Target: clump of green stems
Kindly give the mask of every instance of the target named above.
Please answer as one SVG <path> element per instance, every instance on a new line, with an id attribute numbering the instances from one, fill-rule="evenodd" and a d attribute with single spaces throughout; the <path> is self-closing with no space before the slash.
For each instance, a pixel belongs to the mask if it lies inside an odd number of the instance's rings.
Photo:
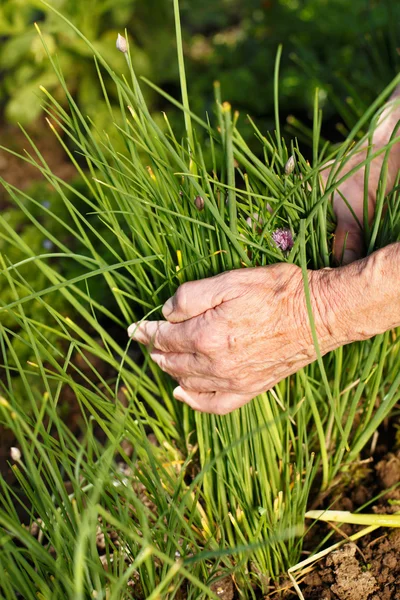
<path id="1" fill-rule="evenodd" d="M 172 398 L 173 382 L 145 357 L 143 365 L 124 341 L 126 325 L 145 317 L 160 318 L 162 305 L 184 281 L 202 278 L 231 269 L 266 265 L 286 261 L 302 266 L 307 297 L 306 270 L 332 266 L 331 244 L 335 223 L 330 197 L 338 185 L 377 154 L 371 149 L 365 162 L 344 176 L 339 171 L 350 155 L 369 142 L 383 103 L 400 78 L 390 84 L 352 130 L 344 143 L 334 147 L 320 141 L 321 116 L 316 95 L 311 166 L 302 156 L 295 139 L 288 146 L 280 133 L 278 96 L 279 48 L 275 72 L 276 130 L 265 135 L 252 123 L 259 148 L 255 154 L 240 135 L 239 116 L 223 101 L 216 83 L 216 125 L 191 113 L 185 79 L 178 4 L 174 1 L 183 104 L 168 98 L 183 111 L 186 134 L 177 140 L 166 115 L 163 129 L 148 111 L 134 68 L 134 56 L 127 52 L 129 80 L 114 73 L 87 39 L 81 36 L 93 53 L 112 128 L 122 136 L 126 152 L 115 151 L 109 136 L 83 115 L 68 90 L 55 58 L 47 53 L 68 100 L 68 112 L 44 89 L 49 124 L 86 186 L 85 195 L 52 173 L 30 136 L 31 151 L 20 158 L 37 168 L 65 202 L 70 218 L 61 224 L 69 234 L 70 247 L 59 241 L 31 212 L 39 206 L 60 225 L 60 217 L 27 193 L 3 182 L 15 204 L 54 245 L 56 251 L 35 255 L 0 214 L 0 234 L 20 250 L 21 262 L 11 264 L 1 256 L 2 285 L 12 290 L 15 300 L 1 305 L 0 316 L 2 364 L 0 423 L 13 433 L 23 456 L 12 468 L 16 484 L 0 478 L 1 592 L 5 598 L 129 598 L 131 593 L 128 582 L 138 576 L 141 593 L 148 599 L 176 597 L 183 586 L 189 598 L 217 598 L 209 585 L 230 573 L 243 598 L 252 597 L 257 589 L 267 594 L 279 577 L 299 560 L 304 532 L 304 518 L 311 490 L 326 489 L 343 468 L 350 467 L 399 399 L 400 353 L 394 332 L 336 350 L 276 386 L 241 409 L 223 417 L 195 413 Z M 386 198 L 384 183 L 389 149 L 398 139 L 393 138 L 386 148 L 377 201 L 377 218 L 365 231 L 368 252 L 400 238 L 398 187 Z M 63 422 L 61 410 L 67 387 L 81 409 L 81 435 L 77 438 Z M 36 290 L 19 275 L 19 266 L 28 263 L 47 277 L 48 287 Z M 290 252 L 282 253 L 272 241 L 272 233 L 279 227 L 291 228 L 295 243 Z M 11 343 L 21 329 L 32 359 L 22 365 Z M 71 280 L 64 277 L 58 267 L 59 261 L 75 261 L 82 272 Z M 96 545 L 98 526 L 105 530 L 107 569 L 100 562 Z M 46 307 L 46 323 L 27 316 L 24 307 L 34 302 Z M 114 83 L 121 103 L 118 115 L 108 100 L 105 77 Z M 93 292 L 99 280 L 106 280 L 110 296 L 100 303 Z M 320 186 L 320 172 L 327 160 L 334 160 L 326 190 Z M 57 312 L 50 299 L 61 294 L 70 307 L 69 315 Z M 26 526 L 41 519 L 39 539 L 31 536 Z M 110 232 L 106 238 L 93 224 L 93 213 Z M 77 211 L 70 193 L 86 204 L 88 213 Z M 120 471 L 120 461 L 129 466 L 132 479 L 127 481 Z M 111 367 L 114 376 L 105 379 L 98 361 Z M 288 157 L 295 156 L 295 171 L 284 173 Z M 14 328 L 1 324 L 1 312 L 14 319 Z M 74 239 L 87 250 L 79 255 L 72 250 Z M 149 444 L 148 432 L 154 432 L 158 445 Z M 107 534 L 110 528 L 118 534 L 118 544 Z M 135 450 L 128 456 L 124 440 Z M 49 332 L 60 344 L 48 343 Z M 109 331 L 121 331 L 117 340 Z M 381 219 L 384 202 L 389 208 Z"/>

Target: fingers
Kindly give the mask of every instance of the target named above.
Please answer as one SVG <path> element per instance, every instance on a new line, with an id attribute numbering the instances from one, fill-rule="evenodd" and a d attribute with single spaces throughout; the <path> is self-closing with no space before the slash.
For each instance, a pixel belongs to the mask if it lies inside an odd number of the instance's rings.
<path id="1" fill-rule="evenodd" d="M 235 394 L 220 392 L 209 392 L 203 393 L 201 392 L 189 391 L 179 386 L 174 391 L 174 398 L 187 404 L 194 410 L 202 412 L 220 415 L 225 415 L 242 406 L 251 400 L 253 398 L 247 394 Z"/>
<path id="2" fill-rule="evenodd" d="M 213 378 L 210 360 L 204 356 L 200 355 L 172 353 L 166 353 L 155 350 L 150 355 L 153 361 L 164 371 L 180 382 L 180 385 L 189 391 L 203 392 L 216 391 L 235 391 L 235 383 L 230 379 L 219 376 Z"/>
<path id="3" fill-rule="evenodd" d="M 380 116 L 376 127 L 373 134 L 373 142 L 375 145 L 382 146 L 386 145 L 390 140 L 390 138 L 398 123 L 400 111 L 400 87 L 398 85 L 388 100 Z"/>
<path id="4" fill-rule="evenodd" d="M 197 281 L 188 282 L 181 285 L 176 292 L 174 296 L 167 301 L 162 309 L 163 315 L 170 323 L 179 323 L 200 315 L 213 308 L 234 297 L 235 291 L 231 285 L 231 273 L 227 272 L 217 276 Z"/>
<path id="5" fill-rule="evenodd" d="M 190 377 L 198 381 L 205 381 L 205 375 L 210 372 L 210 366 L 209 361 L 206 357 L 199 355 L 184 353 L 167 353 L 155 350 L 150 353 L 151 359 L 164 371 L 176 379 L 181 380 L 179 379 Z M 212 387 L 208 387 L 208 390 L 215 389 Z"/>
<path id="6" fill-rule="evenodd" d="M 333 252 L 335 258 L 338 264 L 348 264 L 357 260 L 364 256 L 365 252 L 365 248 L 363 226 L 364 196 L 363 191 L 364 179 L 359 177 L 352 182 L 350 181 L 346 189 L 335 193 L 334 198 L 333 206 L 337 219 L 337 226 L 334 237 Z M 374 210 L 374 202 L 371 194 L 368 194 L 368 208 L 369 218 L 372 218 Z"/>
<path id="7" fill-rule="evenodd" d="M 195 353 L 196 347 L 195 338 L 190 330 L 194 328 L 188 323 L 176 324 L 172 324 L 165 321 L 143 321 L 140 323 L 131 325 L 128 329 L 128 336 L 138 342 L 164 352 L 189 353 Z"/>
<path id="8" fill-rule="evenodd" d="M 335 233 L 333 248 L 333 253 L 337 262 L 344 265 L 356 261 L 364 256 L 364 242 L 363 233 L 359 227 L 350 229 L 347 225 L 347 227 L 339 222 L 338 226 Z"/>

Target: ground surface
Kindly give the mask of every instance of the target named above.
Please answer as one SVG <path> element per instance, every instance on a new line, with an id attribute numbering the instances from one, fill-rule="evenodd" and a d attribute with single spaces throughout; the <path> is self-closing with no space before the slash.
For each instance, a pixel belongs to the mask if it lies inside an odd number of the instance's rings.
<path id="1" fill-rule="evenodd" d="M 33 138 L 38 149 L 54 173 L 61 178 L 68 180 L 72 178 L 76 172 L 72 164 L 66 160 L 65 153 L 57 139 L 43 119 L 30 128 L 30 134 Z M 35 167 L 5 151 L 0 150 L 0 178 L 4 178 L 10 184 L 22 189 L 26 189 L 35 181 L 42 179 L 42 175 Z M 26 151 L 33 157 L 37 159 L 34 151 L 22 132 L 16 126 L 0 124 L 0 133 L 1 145 L 8 148 L 12 151 L 22 154 Z M 0 209 L 4 210 L 9 204 L 8 196 L 0 184 Z"/>
<path id="2" fill-rule="evenodd" d="M 306 600 L 400 600 L 400 529 L 386 529 L 380 528 L 371 534 L 358 540 L 356 544 L 349 543 L 326 557 L 304 580 L 302 590 Z M 400 451 L 387 452 L 382 456 L 378 455 L 388 447 L 383 444 L 377 451 L 372 462 L 368 464 L 361 476 L 357 474 L 356 481 L 348 481 L 346 487 L 339 490 L 335 497 L 335 492 L 325 499 L 322 506 L 326 508 L 333 503 L 333 509 L 354 511 L 365 505 L 364 512 L 393 514 L 400 510 Z M 313 533 L 311 547 L 328 532 L 329 526 L 323 525 Z M 342 536 L 350 536 L 361 528 L 346 525 L 341 527 Z M 329 545 L 341 540 L 341 536 L 336 532 L 327 544 Z"/>

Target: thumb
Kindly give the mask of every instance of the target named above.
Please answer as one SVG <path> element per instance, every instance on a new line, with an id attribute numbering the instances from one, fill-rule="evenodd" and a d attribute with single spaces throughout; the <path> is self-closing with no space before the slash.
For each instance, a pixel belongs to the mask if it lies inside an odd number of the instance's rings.
<path id="1" fill-rule="evenodd" d="M 351 224 L 346 223 L 339 220 L 338 223 L 334 238 L 333 251 L 334 256 L 337 262 L 344 265 L 356 261 L 364 256 L 364 241 L 363 232 L 357 223 Z"/>
<path id="2" fill-rule="evenodd" d="M 175 293 L 164 305 L 162 312 L 165 319 L 172 323 L 179 323 L 198 316 L 237 296 L 237 286 L 231 285 L 231 281 L 230 277 L 233 272 L 227 272 L 216 276 L 197 281 L 193 281 L 182 284 Z"/>

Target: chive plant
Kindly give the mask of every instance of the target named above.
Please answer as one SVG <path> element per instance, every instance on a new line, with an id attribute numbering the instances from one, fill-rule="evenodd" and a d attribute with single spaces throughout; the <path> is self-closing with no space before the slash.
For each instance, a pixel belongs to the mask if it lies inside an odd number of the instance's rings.
<path id="1" fill-rule="evenodd" d="M 30 151 L 19 158 L 37 168 L 63 201 L 70 217 L 64 221 L 36 198 L 3 181 L 13 203 L 54 245 L 55 251 L 36 255 L 0 214 L 0 236 L 21 253 L 18 263 L 1 256 L 1 277 L 15 300 L 2 304 L 0 313 L 7 314 L 7 326 L 0 319 L 2 362 L 0 424 L 12 433 L 22 456 L 12 466 L 13 481 L 0 477 L 1 592 L 5 598 L 73 598 L 178 597 L 183 589 L 189 598 L 216 597 L 213 585 L 229 573 L 243 597 L 253 597 L 256 589 L 268 594 L 282 575 L 299 560 L 311 490 L 326 489 L 343 468 L 349 468 L 400 397 L 400 353 L 395 331 L 336 350 L 285 380 L 244 407 L 224 417 L 196 413 L 172 399 L 173 382 L 150 361 L 144 349 L 142 361 L 124 339 L 126 325 L 142 318 L 160 318 L 162 305 L 184 281 L 204 278 L 230 269 L 290 262 L 312 270 L 332 265 L 331 244 L 335 223 L 330 198 L 337 186 L 374 157 L 374 153 L 343 177 L 339 168 L 370 139 L 381 106 L 400 78 L 389 85 L 338 147 L 320 141 L 321 117 L 316 93 L 312 165 L 304 159 L 294 138 L 288 145 L 279 132 L 279 49 L 275 72 L 276 131 L 263 134 L 251 120 L 259 150 L 252 150 L 240 134 L 240 117 L 222 97 L 218 83 L 215 87 L 215 115 L 200 118 L 190 111 L 181 40 L 178 0 L 174 0 L 182 103 L 157 90 L 182 110 L 185 134 L 180 140 L 164 113 L 164 127 L 148 111 L 134 67 L 135 60 L 126 45 L 127 75 L 117 76 L 84 36 L 75 30 L 92 51 L 110 119 L 110 131 L 101 131 L 81 112 L 52 53 L 47 53 L 68 101 L 67 111 L 43 88 L 48 124 L 79 174 L 85 192 L 54 175 L 29 134 Z M 368 251 L 399 239 L 400 221 L 397 185 L 390 195 L 378 194 L 377 215 L 386 201 L 389 210 L 366 231 Z M 63 402 L 72 396 L 81 414 L 80 435 L 73 435 L 62 418 Z M 39 209 L 64 228 L 70 243 L 55 238 L 36 215 Z M 19 272 L 26 264 L 46 277 L 47 287 L 36 290 Z M 105 78 L 114 82 L 121 103 L 118 115 L 107 97 Z M 27 303 L 38 303 L 47 310 L 46 323 L 26 314 Z M 326 189 L 321 189 L 319 174 L 326 161 L 334 161 Z M 32 356 L 24 365 L 13 347 L 17 338 Z M 105 536 L 105 558 L 101 562 L 96 541 L 99 531 Z M 66 277 L 59 264 L 75 263 L 78 275 Z M 55 297 L 62 297 L 69 314 L 56 309 Z M 105 298 L 96 293 L 100 281 L 108 286 Z M 117 133 L 123 142 L 123 152 L 112 143 Z M 105 376 L 98 364 L 108 365 L 111 375 Z M 153 432 L 157 444 L 149 443 L 148 433 Z M 40 530 L 36 538 L 31 535 L 32 525 Z M 74 198 L 87 209 L 77 211 Z"/>

